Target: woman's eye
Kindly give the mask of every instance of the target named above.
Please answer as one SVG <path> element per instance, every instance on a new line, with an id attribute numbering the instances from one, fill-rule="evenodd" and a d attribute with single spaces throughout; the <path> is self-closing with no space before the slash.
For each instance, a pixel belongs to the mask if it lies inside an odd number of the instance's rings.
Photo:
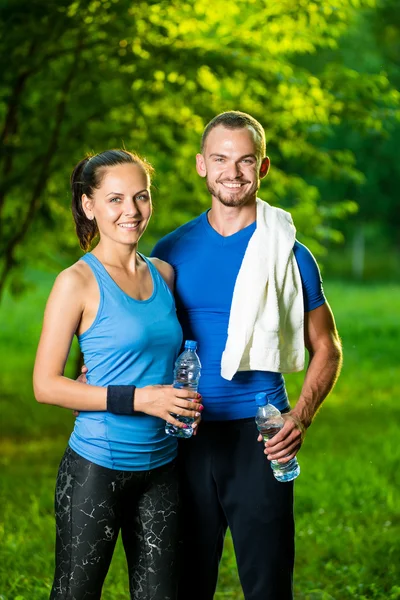
<path id="1" fill-rule="evenodd" d="M 115 203 L 117 203 L 121 201 L 122 200 L 118 197 L 113 197 L 115 198 L 111 198 L 110 202 Z"/>
<path id="2" fill-rule="evenodd" d="M 149 198 L 147 194 L 141 194 L 135 198 L 139 200 L 143 200 L 145 201 L 149 199 L 147 198 Z"/>

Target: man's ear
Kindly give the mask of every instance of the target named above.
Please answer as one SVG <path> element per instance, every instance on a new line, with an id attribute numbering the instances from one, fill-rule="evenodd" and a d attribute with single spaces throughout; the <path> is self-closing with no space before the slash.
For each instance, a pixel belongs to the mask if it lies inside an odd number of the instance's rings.
<path id="1" fill-rule="evenodd" d="M 260 168 L 259 174 L 260 178 L 263 178 L 268 174 L 270 166 L 270 161 L 269 157 L 265 157 L 262 161 Z"/>
<path id="2" fill-rule="evenodd" d="M 86 216 L 89 220 L 93 220 L 94 219 L 93 206 L 93 200 L 89 198 L 86 194 L 83 194 L 81 200 L 82 208 Z"/>
<path id="3" fill-rule="evenodd" d="M 201 177 L 205 177 L 207 173 L 205 163 L 204 157 L 202 154 L 198 153 L 196 156 L 196 168 L 197 172 Z"/>

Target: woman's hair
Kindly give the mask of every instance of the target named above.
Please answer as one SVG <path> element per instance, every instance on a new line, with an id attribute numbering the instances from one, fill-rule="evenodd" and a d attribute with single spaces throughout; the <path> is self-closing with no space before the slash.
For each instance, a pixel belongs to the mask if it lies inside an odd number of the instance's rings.
<path id="1" fill-rule="evenodd" d="M 98 229 L 95 219 L 91 220 L 87 218 L 82 206 L 82 195 L 85 194 L 89 199 L 93 197 L 94 190 L 99 188 L 107 168 L 122 164 L 133 164 L 141 166 L 148 176 L 150 180 L 153 173 L 153 168 L 147 161 L 136 154 L 124 150 L 119 149 L 115 150 L 108 150 L 93 156 L 88 156 L 79 162 L 75 167 L 72 173 L 70 181 L 72 193 L 72 212 L 80 245 L 83 250 L 88 251 L 93 240 L 98 234 Z"/>

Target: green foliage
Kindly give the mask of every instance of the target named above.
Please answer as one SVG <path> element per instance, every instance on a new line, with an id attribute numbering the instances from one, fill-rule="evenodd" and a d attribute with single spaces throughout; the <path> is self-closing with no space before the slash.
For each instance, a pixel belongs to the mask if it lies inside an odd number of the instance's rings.
<path id="1" fill-rule="evenodd" d="M 20 0 L 0 7 L 0 67 L 4 76 L 0 88 L 0 133 L 3 144 L 0 156 L 0 224 L 0 286 L 11 276 L 14 291 L 22 290 L 22 273 L 27 263 L 45 264 L 57 271 L 79 255 L 68 206 L 68 178 L 74 164 L 86 153 L 124 145 L 147 156 L 156 165 L 156 211 L 148 236 L 148 244 L 208 207 L 208 195 L 203 182 L 194 173 L 194 158 L 204 124 L 218 112 L 234 108 L 250 112 L 265 126 L 273 168 L 261 194 L 266 201 L 292 209 L 299 230 L 317 253 L 322 253 L 324 240 L 338 238 L 333 228 L 339 213 L 341 218 L 354 211 L 353 193 L 330 198 L 331 214 L 321 199 L 322 184 L 359 186 L 364 179 L 346 146 L 330 147 L 326 142 L 343 122 L 352 129 L 366 128 L 381 135 L 396 117 L 400 100 L 385 73 L 359 72 L 340 61 L 340 40 L 361 10 L 377 11 L 375 0 L 332 0 L 328 5 L 321 1 L 281 0 L 277 2 L 236 1 L 230 3 L 201 0 L 181 2 L 113 0 L 70 1 Z M 330 57 L 315 71 L 322 55 Z"/>
<path id="2" fill-rule="evenodd" d="M 398 600 L 400 596 L 400 516 L 398 499 L 399 469 L 398 423 L 400 418 L 398 364 L 399 321 L 392 308 L 400 303 L 400 288 L 398 284 L 371 287 L 328 283 L 326 287 L 344 345 L 344 366 L 342 375 L 332 395 L 326 400 L 307 436 L 299 457 L 302 472 L 296 483 L 296 539 L 295 600 Z M 6 600 L 44 600 L 48 597 L 52 579 L 54 535 L 53 492 L 57 469 L 73 420 L 68 411 L 38 405 L 33 401 L 30 380 L 43 303 L 51 281 L 47 277 L 42 280 L 28 310 L 21 300 L 16 300 L 10 314 L 10 296 L 0 310 L 0 320 L 7 323 L 6 333 L 0 333 L 2 391 L 6 391 L 1 407 L 3 432 L 0 455 L 3 499 L 2 562 L 0 566 L 0 597 Z M 221 566 L 216 600 L 242 600 L 234 558 L 232 540 L 228 537 Z M 122 545 L 118 544 L 103 595 L 108 600 L 123 600 L 129 593 Z M 298 395 L 303 374 L 286 376 L 289 395 L 293 403 Z M 17 326 L 24 322 L 25 333 Z"/>
<path id="3" fill-rule="evenodd" d="M 325 51 L 318 62 L 310 68 L 317 74 L 326 71 L 325 64 L 332 63 L 330 70 L 338 71 L 337 90 L 350 109 L 346 113 L 329 138 L 323 139 L 323 144 L 331 151 L 340 151 L 344 146 L 353 157 L 353 165 L 363 176 L 358 181 L 350 178 L 339 180 L 332 186 L 329 181 L 318 181 L 314 178 L 309 179 L 318 186 L 326 203 L 336 203 L 338 196 L 352 198 L 359 206 L 358 215 L 339 227 L 347 237 L 352 237 L 358 228 L 376 226 L 376 231 L 373 246 L 386 239 L 386 253 L 392 253 L 394 245 L 399 249 L 399 228 L 400 222 L 398 192 L 400 185 L 400 166 L 397 158 L 400 136 L 398 93 L 400 86 L 400 14 L 397 0 L 379 0 L 375 8 L 359 12 L 342 39 L 339 52 Z M 383 102 L 370 87 L 371 94 L 365 89 L 363 93 L 359 88 L 359 82 L 366 74 L 371 82 L 379 82 L 384 96 Z M 360 112 L 360 101 L 365 111 L 365 119 L 354 118 L 354 111 Z M 373 110 L 371 102 L 375 104 Z"/>

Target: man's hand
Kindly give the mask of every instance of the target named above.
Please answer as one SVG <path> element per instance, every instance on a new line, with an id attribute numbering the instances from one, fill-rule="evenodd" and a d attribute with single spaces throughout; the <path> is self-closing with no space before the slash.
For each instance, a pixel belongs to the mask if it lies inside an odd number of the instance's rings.
<path id="1" fill-rule="evenodd" d="M 81 383 L 87 383 L 86 373 L 88 372 L 88 369 L 84 364 L 81 368 L 81 374 L 78 376 L 77 381 Z M 76 417 L 79 415 L 79 411 L 74 410 L 73 412 L 73 416 Z"/>
<path id="2" fill-rule="evenodd" d="M 297 416 L 291 412 L 284 414 L 281 416 L 285 421 L 284 425 L 280 431 L 272 438 L 264 443 L 265 447 L 264 452 L 269 460 L 277 460 L 281 464 L 285 464 L 295 456 L 301 447 L 304 437 L 306 428 Z M 264 441 L 261 433 L 258 437 L 258 441 Z"/>
<path id="3" fill-rule="evenodd" d="M 88 369 L 84 364 L 81 368 L 81 373 L 77 379 L 80 383 L 87 383 L 86 373 L 88 372 Z"/>
<path id="4" fill-rule="evenodd" d="M 141 388 L 135 388 L 134 405 L 135 410 L 154 416 L 156 416 L 180 428 L 187 428 L 188 426 L 177 419 L 171 414 L 192 418 L 196 420 L 201 416 L 201 412 L 204 407 L 199 403 L 201 396 L 196 392 L 190 390 L 174 388 L 170 385 L 154 385 Z"/>
<path id="5" fill-rule="evenodd" d="M 196 436 L 198 431 L 198 425 L 200 424 L 201 420 L 202 417 L 200 415 L 199 418 L 198 416 L 194 422 L 193 422 L 192 426 L 193 432 L 193 436 Z M 197 401 L 201 402 L 201 396 L 200 399 Z"/>

